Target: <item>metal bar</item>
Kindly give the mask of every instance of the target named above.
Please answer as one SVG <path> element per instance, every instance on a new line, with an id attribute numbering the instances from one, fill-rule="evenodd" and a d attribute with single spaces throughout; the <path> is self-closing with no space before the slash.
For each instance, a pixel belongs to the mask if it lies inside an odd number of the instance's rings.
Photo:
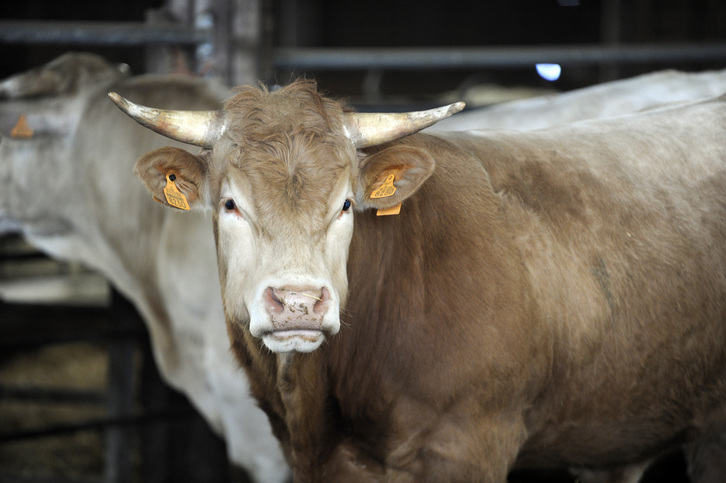
<path id="1" fill-rule="evenodd" d="M 131 46 L 154 44 L 179 44 L 196 45 L 210 42 L 210 32 L 174 25 L 159 25 L 149 26 L 142 23 L 128 22 L 99 22 L 27 21 L 0 21 L 0 43 L 64 44 Z"/>
<path id="2" fill-rule="evenodd" d="M 26 350 L 49 344 L 60 344 L 91 341 L 102 341 L 124 339 L 140 339 L 145 333 L 143 327 L 124 328 L 107 322 L 112 315 L 112 311 L 105 307 L 97 307 L 47 304 L 41 305 L 6 303 L 0 300 L 0 328 L 3 332 L 3 336 L 0 340 L 0 352 L 8 352 Z"/>
<path id="3" fill-rule="evenodd" d="M 124 417 L 91 419 L 81 422 L 55 425 L 43 428 L 39 428 L 20 431 L 12 433 L 0 434 L 0 443 L 6 443 L 32 439 L 63 435 L 81 431 L 96 430 L 100 430 L 108 428 L 124 426 L 157 423 L 164 423 L 169 421 L 185 419 L 195 414 L 192 409 L 181 411 L 157 412 L 125 416 Z"/>
<path id="4" fill-rule="evenodd" d="M 0 385 L 0 399 L 6 399 L 41 402 L 45 402 L 53 404 L 64 403 L 83 403 L 102 404 L 107 401 L 107 397 L 105 393 L 99 391 L 79 390 L 33 386 L 16 386 Z"/>
<path id="5" fill-rule="evenodd" d="M 471 47 L 449 48 L 279 48 L 274 53 L 273 63 L 276 68 L 299 69 L 325 69 L 348 70 L 382 68 L 396 70 L 406 69 L 463 68 L 512 68 L 527 67 L 537 63 L 577 64 L 581 65 L 590 64 L 594 65 L 606 63 L 623 64 L 705 61 L 726 61 L 726 43 L 703 43 L 695 44 L 686 43 L 682 44 L 648 44 L 605 46 L 582 45 L 527 47 Z"/>
<path id="6" fill-rule="evenodd" d="M 107 329 L 74 334 L 63 334 L 57 335 L 20 338 L 6 342 L 4 341 L 0 342 L 0 352 L 15 352 L 32 349 L 46 345 L 67 344 L 80 342 L 103 341 L 130 340 L 135 340 L 143 335 L 143 331 L 133 330 L 125 330 Z"/>
<path id="7" fill-rule="evenodd" d="M 22 473 L 21 474 L 7 473 L 4 470 L 0 469 L 0 483 L 107 483 L 100 477 L 71 475 L 67 476 L 51 475 L 53 476 L 30 475 Z"/>
<path id="8" fill-rule="evenodd" d="M 34 251 L 28 251 L 26 252 L 4 253 L 0 253 L 0 262 L 17 262 L 26 260 L 30 260 L 47 259 L 47 255 L 40 252 Z"/>

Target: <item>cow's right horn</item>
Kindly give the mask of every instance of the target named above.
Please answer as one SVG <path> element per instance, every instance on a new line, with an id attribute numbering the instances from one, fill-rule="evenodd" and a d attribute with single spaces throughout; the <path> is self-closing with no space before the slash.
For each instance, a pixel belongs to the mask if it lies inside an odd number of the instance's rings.
<path id="1" fill-rule="evenodd" d="M 112 91 L 109 96 L 118 107 L 133 119 L 142 125 L 158 133 L 178 141 L 211 149 L 215 143 L 223 133 L 226 128 L 221 111 L 194 111 L 164 110 L 138 105 Z"/>
<path id="2" fill-rule="evenodd" d="M 465 106 L 465 102 L 459 102 L 449 105 L 424 111 L 420 111 L 400 113 L 357 113 L 353 112 L 345 114 L 344 129 L 346 135 L 357 149 L 383 144 L 412 134 L 432 125 L 462 110 Z"/>

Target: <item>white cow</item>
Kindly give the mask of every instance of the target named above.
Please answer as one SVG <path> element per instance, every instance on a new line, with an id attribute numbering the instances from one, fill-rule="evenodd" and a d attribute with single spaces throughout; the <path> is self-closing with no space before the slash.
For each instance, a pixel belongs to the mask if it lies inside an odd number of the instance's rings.
<path id="1" fill-rule="evenodd" d="M 698 73 L 689 73 L 667 70 L 602 84 L 558 94 L 507 102 L 458 114 L 440 122 L 430 129 L 454 131 L 461 130 L 488 129 L 530 130 L 566 124 L 586 119 L 605 118 L 635 112 L 668 103 L 715 97 L 726 92 L 726 70 Z"/>
<path id="2" fill-rule="evenodd" d="M 211 82 L 178 76 L 144 76 L 129 79 L 126 71 L 95 56 L 70 53 L 38 69 L 9 78 L 0 85 L 0 226 L 19 228 L 28 241 L 54 258 L 80 262 L 102 274 L 137 307 L 148 327 L 156 362 L 165 381 L 187 395 L 214 430 L 225 438 L 230 459 L 247 470 L 257 482 L 276 482 L 288 480 L 290 474 L 277 441 L 272 435 L 267 418 L 248 394 L 247 380 L 230 355 L 221 302 L 210 219 L 200 215 L 178 216 L 150 199 L 131 171 L 139 155 L 166 144 L 167 140 L 132 124 L 109 102 L 106 93 L 114 89 L 171 107 L 191 109 L 215 108 L 228 91 Z M 198 262 L 191 267 L 186 260 Z"/>

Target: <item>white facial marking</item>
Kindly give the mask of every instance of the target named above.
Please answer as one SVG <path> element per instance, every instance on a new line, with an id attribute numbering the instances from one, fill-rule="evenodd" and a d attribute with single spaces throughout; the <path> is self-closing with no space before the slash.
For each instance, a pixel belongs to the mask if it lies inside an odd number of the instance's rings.
<path id="1" fill-rule="evenodd" d="M 252 335 L 261 339 L 272 352 L 309 352 L 318 348 L 327 337 L 336 334 L 340 328 L 339 311 L 347 292 L 347 279 L 346 268 L 348 251 L 353 229 L 353 195 L 347 178 L 341 180 L 333 193 L 321 236 L 309 236 L 302 225 L 306 220 L 284 219 L 285 213 L 276 214 L 276 220 L 260 219 L 248 195 L 251 191 L 249 186 L 244 187 L 246 180 L 226 179 L 222 185 L 219 203 L 219 247 L 220 261 L 226 270 L 224 297 L 228 312 L 240 319 L 249 318 L 249 330 Z"/>

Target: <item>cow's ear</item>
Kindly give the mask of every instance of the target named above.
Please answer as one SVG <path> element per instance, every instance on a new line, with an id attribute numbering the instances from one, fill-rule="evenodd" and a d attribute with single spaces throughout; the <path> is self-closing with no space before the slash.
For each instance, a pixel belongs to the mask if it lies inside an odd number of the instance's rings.
<path id="1" fill-rule="evenodd" d="M 405 145 L 391 147 L 376 153 L 364 159 L 361 167 L 359 180 L 360 192 L 357 196 L 359 206 L 383 209 L 395 206 L 413 194 L 433 172 L 435 168 L 435 161 L 426 151 Z"/>
<path id="2" fill-rule="evenodd" d="M 171 147 L 164 147 L 148 153 L 137 161 L 134 172 L 140 178 L 155 200 L 167 206 L 181 209 L 198 208 L 204 208 L 203 203 L 208 164 L 204 159 L 179 148 Z M 173 193 L 177 192 L 183 195 L 183 200 Z"/>

